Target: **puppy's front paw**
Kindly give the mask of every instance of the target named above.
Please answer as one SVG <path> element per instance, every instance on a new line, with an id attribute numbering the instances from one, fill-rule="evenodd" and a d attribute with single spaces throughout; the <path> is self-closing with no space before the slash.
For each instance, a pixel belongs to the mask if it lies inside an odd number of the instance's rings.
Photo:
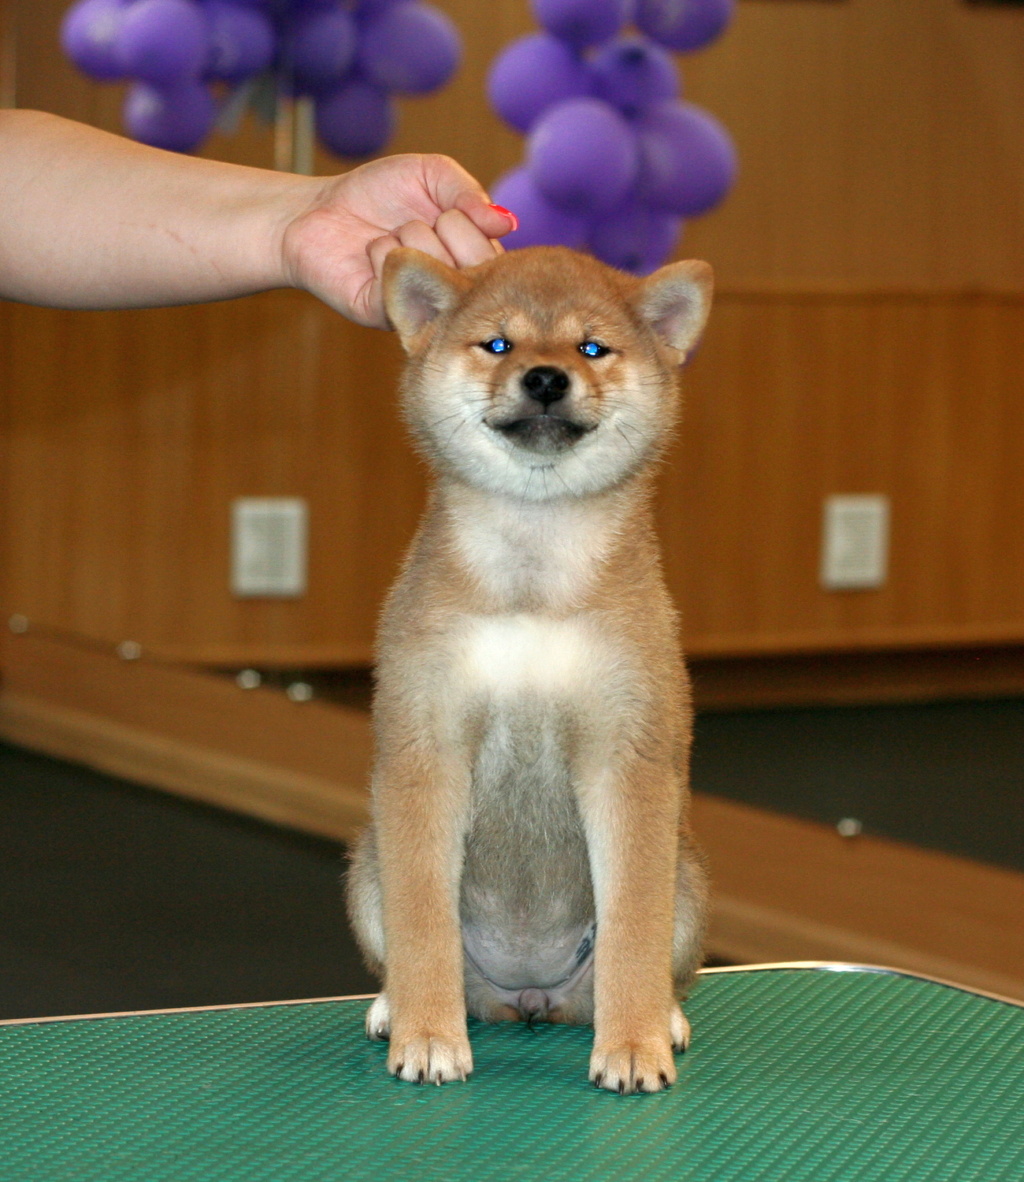
<path id="1" fill-rule="evenodd" d="M 407 1082 L 440 1084 L 458 1080 L 465 1081 L 472 1072 L 473 1063 L 468 1037 L 438 1034 L 425 1031 L 415 1036 L 399 1038 L 392 1034 L 387 1065 L 390 1073 Z"/>
<path id="2" fill-rule="evenodd" d="M 676 1070 L 673 1060 L 671 1043 L 666 1040 L 624 1041 L 617 1044 L 596 1044 L 591 1056 L 589 1078 L 598 1087 L 624 1094 L 636 1092 L 659 1092 L 676 1081 Z"/>

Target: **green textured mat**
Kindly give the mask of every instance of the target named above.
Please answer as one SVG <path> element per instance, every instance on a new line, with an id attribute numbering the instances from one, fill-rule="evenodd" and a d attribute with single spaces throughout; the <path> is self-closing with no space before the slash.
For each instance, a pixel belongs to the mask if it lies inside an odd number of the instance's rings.
<path id="1" fill-rule="evenodd" d="M 687 1007 L 695 1035 L 674 1089 L 657 1095 L 624 1097 L 596 1090 L 586 1082 L 591 1030 L 580 1028 L 471 1025 L 476 1071 L 469 1083 L 416 1087 L 386 1077 L 384 1045 L 367 1043 L 362 1032 L 363 1000 L 108 1018 L 0 1027 L 0 1179 L 4 1182 L 324 1182 L 412 1177 L 446 1182 L 517 1179 L 545 1182 L 585 1179 L 818 1182 L 845 1180 L 889 1182 L 1020 1182 L 1024 1177 L 1024 1009 L 920 980 L 867 972 L 757 969 L 704 975 Z"/>

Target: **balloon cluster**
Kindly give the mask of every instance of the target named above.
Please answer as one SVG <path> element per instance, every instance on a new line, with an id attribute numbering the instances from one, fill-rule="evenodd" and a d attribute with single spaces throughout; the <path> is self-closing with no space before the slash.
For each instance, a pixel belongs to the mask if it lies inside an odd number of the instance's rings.
<path id="1" fill-rule="evenodd" d="M 521 228 L 503 240 L 509 248 L 545 243 L 587 248 L 606 263 L 641 275 L 665 263 L 686 219 L 707 212 L 724 198 L 736 174 L 736 154 L 727 132 L 708 112 L 679 98 L 680 83 L 672 51 L 684 53 L 705 47 L 723 31 L 731 17 L 735 0 L 532 0 L 533 10 L 544 31 L 515 40 L 494 60 L 487 85 L 492 106 L 507 123 L 527 136 L 525 164 L 501 177 L 492 188 L 493 199 L 516 212 Z M 636 32 L 622 31 L 631 19 Z"/>
<path id="2" fill-rule="evenodd" d="M 342 156 L 360 157 L 381 151 L 395 129 L 394 95 L 418 95 L 440 88 L 455 71 L 462 51 L 458 33 L 449 18 L 422 0 L 77 0 L 64 19 L 61 37 L 65 52 L 82 71 L 99 80 L 134 80 L 125 99 L 124 122 L 129 134 L 150 145 L 181 151 L 194 151 L 214 127 L 218 112 L 217 92 L 239 88 L 270 75 L 277 92 L 314 99 L 317 134 L 324 146 Z"/>

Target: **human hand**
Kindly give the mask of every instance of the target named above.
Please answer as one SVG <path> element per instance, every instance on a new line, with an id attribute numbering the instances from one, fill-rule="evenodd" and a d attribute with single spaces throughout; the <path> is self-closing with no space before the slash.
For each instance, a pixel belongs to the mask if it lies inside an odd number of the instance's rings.
<path id="1" fill-rule="evenodd" d="M 415 247 L 454 267 L 463 267 L 486 261 L 503 249 L 496 240 L 516 228 L 515 217 L 490 204 L 483 188 L 460 166 L 447 156 L 406 154 L 380 158 L 319 184 L 310 203 L 285 225 L 281 247 L 285 271 L 294 286 L 307 290 L 353 321 L 375 327 L 387 327 L 380 282 L 383 260 L 389 251 L 401 245 Z"/>

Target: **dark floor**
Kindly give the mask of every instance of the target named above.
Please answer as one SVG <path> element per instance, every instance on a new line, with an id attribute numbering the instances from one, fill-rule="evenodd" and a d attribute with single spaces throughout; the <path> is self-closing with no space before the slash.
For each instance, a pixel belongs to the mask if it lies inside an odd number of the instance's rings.
<path id="1" fill-rule="evenodd" d="M 845 817 L 859 820 L 867 832 L 1024 871 L 1024 698 L 923 704 L 768 710 L 706 714 L 699 719 L 693 759 L 693 784 L 698 790 L 832 824 Z"/>
<path id="2" fill-rule="evenodd" d="M 341 899 L 342 850 L 337 846 L 120 782 L 101 775 L 0 744 L 0 1018 L 228 1003 L 360 993 L 375 989 L 348 934 Z M 832 823 L 850 815 L 864 822 L 864 829 L 1024 870 L 1024 700 L 918 706 L 740 712 L 703 715 L 698 724 L 693 781 L 698 789 Z"/>
<path id="3" fill-rule="evenodd" d="M 0 1018 L 342 995 L 374 991 L 374 980 L 364 971 L 346 925 L 341 893 L 342 853 L 338 844 L 301 835 L 118 781 L 93 772 L 0 744 Z"/>

